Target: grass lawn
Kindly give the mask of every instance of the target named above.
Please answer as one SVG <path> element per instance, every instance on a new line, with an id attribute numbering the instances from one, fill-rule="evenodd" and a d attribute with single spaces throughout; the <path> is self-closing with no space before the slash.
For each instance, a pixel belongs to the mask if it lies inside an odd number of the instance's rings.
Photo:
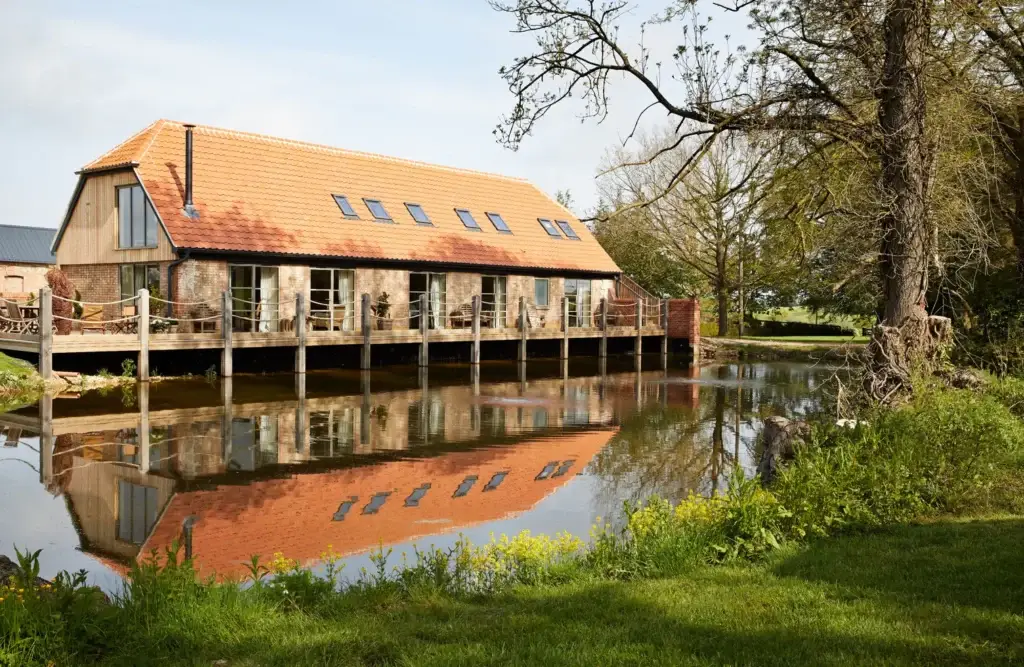
<path id="1" fill-rule="evenodd" d="M 15 375 L 20 378 L 25 377 L 32 373 L 34 367 L 30 363 L 10 357 L 0 352 L 0 373 L 10 373 Z"/>
<path id="2" fill-rule="evenodd" d="M 832 324 L 849 328 L 857 328 L 870 327 L 873 323 L 871 319 L 858 316 L 815 314 L 805 307 L 784 307 L 778 309 L 754 314 L 754 318 L 763 321 L 796 322 L 815 324 Z"/>
<path id="3" fill-rule="evenodd" d="M 522 588 L 493 598 L 458 601 L 438 594 L 419 598 L 340 596 L 337 603 L 315 616 L 246 601 L 246 593 L 213 588 L 207 599 L 190 608 L 162 610 L 161 619 L 124 619 L 123 641 L 102 665 L 209 665 L 220 659 L 232 667 L 264 665 L 580 665 L 710 665 L 733 664 L 782 665 L 1007 665 L 1024 663 L 1024 517 L 1000 517 L 972 521 L 948 521 L 898 528 L 882 533 L 817 541 L 799 549 L 786 549 L 764 564 L 698 568 L 690 574 L 670 579 L 630 581 L 586 580 L 555 586 Z"/>

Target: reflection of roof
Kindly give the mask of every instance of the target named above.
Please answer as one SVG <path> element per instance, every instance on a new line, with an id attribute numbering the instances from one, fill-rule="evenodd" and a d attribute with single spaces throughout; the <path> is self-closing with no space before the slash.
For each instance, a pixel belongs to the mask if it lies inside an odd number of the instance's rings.
<path id="1" fill-rule="evenodd" d="M 194 128 L 194 201 L 200 215 L 195 219 L 184 215 L 185 127 L 179 122 L 160 120 L 86 166 L 84 172 L 137 166 L 138 173 L 176 248 L 428 262 L 484 266 L 518 266 L 612 274 L 620 271 L 586 227 L 557 202 L 524 180 L 265 136 L 203 126 Z M 544 231 L 537 218 L 568 220 L 581 240 L 553 239 Z M 396 224 L 376 223 L 363 199 L 378 200 Z M 416 225 L 405 203 L 420 204 L 433 225 Z M 346 219 L 332 195 L 345 195 L 360 219 Z M 468 209 L 481 229 L 468 230 L 456 215 L 456 209 Z M 501 233 L 489 222 L 486 212 L 500 213 L 512 233 Z"/>
<path id="2" fill-rule="evenodd" d="M 608 443 L 615 431 L 602 429 L 554 438 L 536 439 L 513 446 L 451 453 L 435 458 L 384 462 L 378 465 L 255 482 L 246 486 L 222 486 L 210 491 L 199 490 L 176 494 L 142 549 L 143 555 L 154 549 L 162 550 L 180 535 L 182 523 L 189 514 L 198 517 L 193 534 L 193 551 L 199 571 L 224 576 L 243 574 L 250 555 L 257 553 L 266 558 L 278 551 L 303 563 L 316 560 L 329 544 L 342 555 L 497 519 L 527 510 L 574 476 Z M 550 463 L 557 461 L 564 474 L 540 475 Z M 470 476 L 478 477 L 465 495 L 454 497 Z M 406 500 L 425 484 L 431 484 L 426 493 L 417 492 L 415 506 L 406 506 Z M 508 473 L 494 489 L 483 490 L 500 471 Z M 381 493 L 391 494 L 379 505 Z"/>
<path id="3" fill-rule="evenodd" d="M 49 265 L 56 264 L 56 257 L 50 250 L 50 245 L 57 230 L 52 228 L 42 228 L 7 225 L 0 225 L 0 263 L 16 263 Z"/>

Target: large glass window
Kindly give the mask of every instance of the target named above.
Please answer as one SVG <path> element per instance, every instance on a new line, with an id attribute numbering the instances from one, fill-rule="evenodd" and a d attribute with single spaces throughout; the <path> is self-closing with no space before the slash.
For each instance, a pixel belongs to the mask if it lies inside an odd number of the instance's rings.
<path id="1" fill-rule="evenodd" d="M 481 327 L 504 328 L 507 324 L 507 278 L 502 276 L 484 276 L 482 280 L 481 311 Z"/>
<path id="2" fill-rule="evenodd" d="M 279 330 L 279 280 L 277 267 L 249 265 L 229 265 L 230 288 L 232 299 L 232 308 L 233 330 L 243 332 L 271 332 Z"/>
<path id="3" fill-rule="evenodd" d="M 542 308 L 549 306 L 549 280 L 546 278 L 535 278 L 535 297 L 534 301 L 536 306 Z"/>
<path id="4" fill-rule="evenodd" d="M 158 222 L 156 214 L 141 185 L 117 187 L 118 224 L 119 228 L 119 247 L 123 249 L 127 248 L 156 247 L 157 243 L 157 228 Z"/>
<path id="5" fill-rule="evenodd" d="M 570 327 L 590 327 L 592 320 L 591 280 L 583 279 L 565 279 L 565 294 L 568 302 L 569 318 L 568 323 Z"/>
<path id="6" fill-rule="evenodd" d="M 144 288 L 150 290 L 150 292 L 159 291 L 160 281 L 160 272 L 157 264 L 123 264 L 119 266 L 120 280 L 120 299 L 126 299 L 136 296 L 139 290 Z"/>
<path id="7" fill-rule="evenodd" d="M 446 274 L 428 273 L 410 273 L 409 296 L 410 329 L 416 330 L 420 329 L 420 295 L 427 294 L 428 328 L 433 329 L 444 329 L 447 309 L 446 302 Z"/>
<path id="8" fill-rule="evenodd" d="M 309 312 L 313 330 L 344 331 L 352 331 L 355 327 L 355 306 L 354 271 L 346 269 L 310 269 L 310 305 Z"/>

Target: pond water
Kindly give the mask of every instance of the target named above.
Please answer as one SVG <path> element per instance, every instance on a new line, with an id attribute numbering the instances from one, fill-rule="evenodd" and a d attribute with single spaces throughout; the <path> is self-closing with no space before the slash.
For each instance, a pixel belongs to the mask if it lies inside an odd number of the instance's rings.
<path id="1" fill-rule="evenodd" d="M 448 547 L 462 534 L 477 543 L 499 534 L 570 532 L 586 538 L 597 517 L 620 517 L 623 500 L 639 501 L 655 493 L 670 499 L 722 489 L 735 467 L 752 468 L 756 436 L 765 415 L 796 415 L 814 406 L 832 368 L 800 363 L 731 363 L 651 369 L 632 370 L 632 360 L 610 359 L 603 369 L 593 359 L 515 364 L 392 369 L 369 372 L 311 372 L 303 380 L 291 375 L 241 376 L 225 381 L 184 380 L 54 399 L 0 416 L 0 553 L 13 556 L 14 546 L 41 550 L 42 576 L 51 577 L 59 570 L 87 569 L 91 582 L 113 591 L 132 560 L 181 539 L 190 524 L 192 554 L 201 573 L 240 577 L 252 553 L 268 560 L 276 551 L 311 565 L 328 546 L 344 555 L 348 577 L 369 563 L 369 553 L 382 546 L 393 548 L 393 559 L 416 544 Z"/>

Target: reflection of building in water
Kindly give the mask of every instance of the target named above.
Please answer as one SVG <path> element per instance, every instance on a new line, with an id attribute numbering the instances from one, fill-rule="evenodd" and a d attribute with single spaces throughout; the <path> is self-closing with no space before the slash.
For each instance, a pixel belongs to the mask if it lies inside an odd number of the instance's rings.
<path id="1" fill-rule="evenodd" d="M 302 562 L 316 559 L 330 543 L 338 553 L 348 554 L 496 519 L 527 510 L 586 467 L 588 462 L 610 439 L 615 431 L 606 429 L 533 439 L 513 445 L 447 453 L 430 458 L 387 461 L 366 466 L 235 484 L 226 483 L 209 490 L 201 489 L 176 493 L 141 551 L 163 550 L 180 536 L 182 523 L 189 515 L 197 518 L 193 534 L 193 553 L 201 573 L 244 574 L 249 555 L 281 552 Z"/>
<path id="2" fill-rule="evenodd" d="M 531 381 L 526 393 L 520 383 L 486 385 L 480 390 L 465 386 L 247 404 L 67 417 L 52 420 L 53 455 L 43 469 L 43 481 L 52 492 L 64 494 L 86 552 L 125 561 L 156 548 L 163 549 L 180 535 L 184 518 L 195 514 L 194 554 L 202 570 L 237 574 L 250 554 L 280 551 L 300 560 L 315 558 L 330 542 L 338 552 L 348 553 L 492 520 L 528 509 L 580 471 L 611 437 L 618 410 L 633 398 L 632 375 Z M 646 387 L 646 400 L 660 398 L 666 385 Z M 403 460 L 381 460 L 399 454 Z"/>

